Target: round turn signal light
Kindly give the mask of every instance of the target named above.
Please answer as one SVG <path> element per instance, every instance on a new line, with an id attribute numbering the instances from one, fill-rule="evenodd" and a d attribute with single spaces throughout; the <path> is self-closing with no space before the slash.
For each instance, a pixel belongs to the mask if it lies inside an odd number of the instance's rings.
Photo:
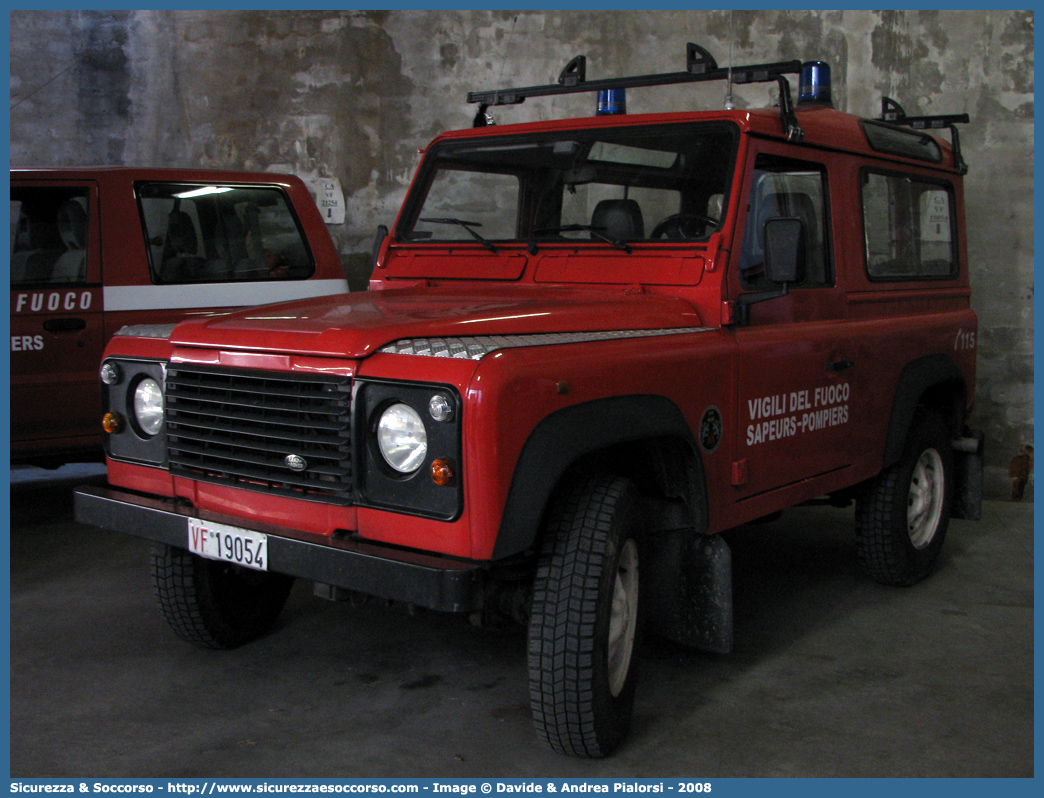
<path id="1" fill-rule="evenodd" d="M 105 414 L 102 420 L 102 426 L 105 432 L 111 434 L 120 432 L 124 426 L 122 417 L 118 414 L 110 412 Z"/>
<path id="2" fill-rule="evenodd" d="M 432 462 L 431 469 L 431 477 L 434 483 L 439 486 L 448 486 L 454 483 L 455 477 L 455 468 L 453 462 L 447 458 L 438 458 Z"/>

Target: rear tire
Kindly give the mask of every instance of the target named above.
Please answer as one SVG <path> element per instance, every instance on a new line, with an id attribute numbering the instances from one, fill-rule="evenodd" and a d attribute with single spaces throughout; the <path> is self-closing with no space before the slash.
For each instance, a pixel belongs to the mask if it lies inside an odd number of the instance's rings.
<path id="1" fill-rule="evenodd" d="M 639 517 L 636 490 L 629 480 L 612 476 L 599 476 L 578 484 L 551 512 L 536 576 L 529 629 L 529 672 L 531 705 L 537 733 L 557 752 L 582 757 L 601 757 L 610 753 L 626 735 L 630 724 L 637 676 L 635 653 L 640 643 L 639 603 L 640 581 Z"/>
<path id="2" fill-rule="evenodd" d="M 953 457 L 949 430 L 937 412 L 919 411 L 915 416 L 901 460 L 874 479 L 858 499 L 856 510 L 856 530 L 857 552 L 861 568 L 874 580 L 887 585 L 909 586 L 926 577 L 933 568 L 945 539 L 953 500 Z"/>
<path id="3" fill-rule="evenodd" d="M 178 637 L 205 648 L 225 649 L 239 646 L 270 630 L 289 595 L 293 581 L 292 577 L 244 568 L 228 563 L 204 559 L 180 548 L 158 543 L 153 545 L 150 556 L 150 570 L 154 591 L 164 616 Z"/>

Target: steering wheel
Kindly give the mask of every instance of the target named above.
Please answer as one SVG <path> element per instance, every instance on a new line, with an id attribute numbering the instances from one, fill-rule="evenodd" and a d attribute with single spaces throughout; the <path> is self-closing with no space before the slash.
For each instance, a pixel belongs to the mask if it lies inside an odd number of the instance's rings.
<path id="1" fill-rule="evenodd" d="M 653 239 L 665 236 L 669 239 L 679 239 L 696 238 L 702 236 L 709 227 L 713 227 L 718 224 L 718 220 L 708 216 L 692 213 L 679 213 L 667 216 L 655 226 L 650 235 Z"/>

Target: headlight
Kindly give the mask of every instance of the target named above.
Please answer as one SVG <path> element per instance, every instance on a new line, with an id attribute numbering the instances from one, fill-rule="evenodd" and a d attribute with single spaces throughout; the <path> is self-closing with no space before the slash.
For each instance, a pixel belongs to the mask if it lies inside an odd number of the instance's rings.
<path id="1" fill-rule="evenodd" d="M 139 381 L 134 391 L 133 406 L 135 419 L 143 432 L 150 436 L 154 436 L 162 429 L 164 404 L 162 390 L 159 384 L 153 379 L 147 377 Z"/>
<path id="2" fill-rule="evenodd" d="M 390 406 L 381 414 L 377 427 L 377 440 L 380 451 L 387 464 L 400 473 L 410 474 L 416 471 L 424 462 L 427 452 L 427 436 L 423 421 L 414 409 L 402 402 Z"/>
<path id="3" fill-rule="evenodd" d="M 459 392 L 451 385 L 365 378 L 358 378 L 353 391 L 354 440 L 364 442 L 358 451 L 357 506 L 377 508 L 448 521 L 457 519 L 463 510 L 464 462 L 462 455 L 463 404 Z"/>
<path id="4" fill-rule="evenodd" d="M 164 395 L 166 363 L 162 361 L 125 358 L 109 358 L 102 367 L 101 408 L 103 416 L 102 425 L 106 432 L 103 443 L 107 456 L 115 460 L 161 467 L 167 467 L 167 444 Z"/>

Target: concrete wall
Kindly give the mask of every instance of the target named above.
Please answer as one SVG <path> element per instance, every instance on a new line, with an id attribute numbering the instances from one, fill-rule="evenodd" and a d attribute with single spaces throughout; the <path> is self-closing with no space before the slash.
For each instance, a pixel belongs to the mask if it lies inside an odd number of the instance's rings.
<path id="1" fill-rule="evenodd" d="M 1007 461 L 1033 437 L 1033 223 L 1034 19 L 1032 11 L 561 11 L 517 13 L 496 11 L 112 11 L 11 11 L 11 165 L 123 164 L 272 170 L 340 179 L 349 211 L 344 224 L 330 227 L 355 285 L 364 285 L 374 228 L 392 221 L 418 160 L 416 151 L 440 130 L 469 126 L 476 107 L 465 104 L 466 91 L 553 82 L 572 55 L 588 55 L 588 78 L 682 70 L 687 40 L 706 46 L 722 64 L 739 63 L 818 58 L 832 63 L 837 107 L 865 115 L 878 115 L 882 93 L 895 98 L 911 113 L 970 113 L 973 123 L 960 131 L 970 169 L 966 184 L 969 259 L 981 323 L 977 423 L 989 432 L 989 492 L 1007 492 Z M 716 85 L 631 92 L 629 111 L 721 107 L 725 87 Z M 497 110 L 503 122 L 589 113 L 591 97 L 582 94 Z M 765 86 L 736 89 L 737 107 L 763 105 L 771 98 Z"/>

